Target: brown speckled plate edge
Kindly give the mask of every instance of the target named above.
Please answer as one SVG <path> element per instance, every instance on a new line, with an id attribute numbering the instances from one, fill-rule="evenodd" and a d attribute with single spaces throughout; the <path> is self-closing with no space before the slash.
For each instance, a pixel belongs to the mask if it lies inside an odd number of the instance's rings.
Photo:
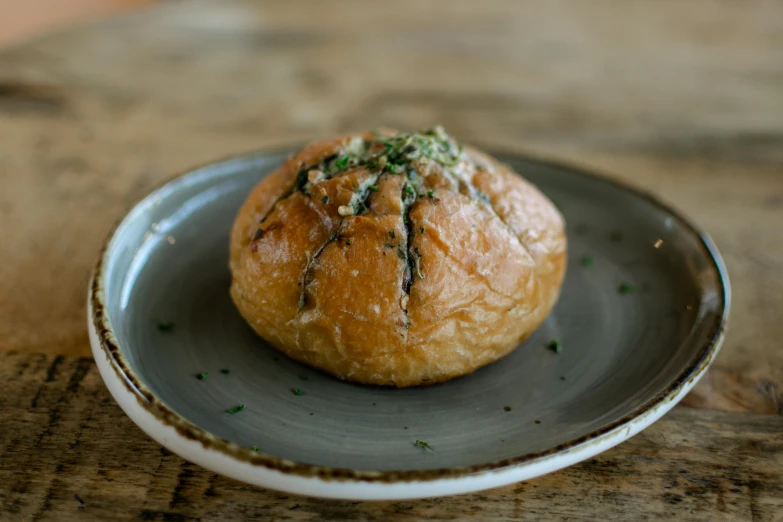
<path id="1" fill-rule="evenodd" d="M 682 226 L 697 238 L 705 257 L 711 261 L 716 285 L 720 291 L 719 313 L 704 344 L 698 349 L 687 368 L 662 392 L 621 419 L 583 436 L 540 452 L 521 455 L 513 458 L 467 467 L 424 470 L 374 471 L 324 467 L 294 462 L 254 451 L 213 435 L 176 414 L 150 391 L 132 369 L 116 340 L 106 309 L 104 296 L 103 269 L 118 227 L 127 217 L 127 213 L 113 228 L 104 244 L 90 283 L 88 299 L 88 324 L 100 351 L 94 346 L 96 360 L 101 352 L 118 377 L 141 407 L 186 440 L 198 442 L 204 449 L 218 452 L 244 463 L 295 476 L 314 478 L 327 481 L 385 483 L 433 481 L 463 477 L 483 473 L 500 471 L 593 444 L 604 446 L 594 454 L 618 443 L 647 426 L 676 404 L 704 373 L 717 354 L 727 327 L 730 304 L 730 285 L 725 265 L 711 238 L 680 213 L 650 194 L 605 175 L 567 164 L 513 151 L 490 149 L 491 153 L 503 157 L 516 156 L 527 161 L 567 171 L 622 190 L 647 201 L 679 221 Z M 173 181 L 198 170 L 225 162 L 294 151 L 295 147 L 281 147 L 276 149 L 235 156 L 193 168 L 173 177 L 135 203 L 132 208 Z M 640 428 L 631 430 L 631 424 L 649 414 L 654 417 Z M 626 429 L 626 436 L 606 444 L 610 435 Z M 535 476 L 574 463 L 569 462 L 530 476 Z"/>

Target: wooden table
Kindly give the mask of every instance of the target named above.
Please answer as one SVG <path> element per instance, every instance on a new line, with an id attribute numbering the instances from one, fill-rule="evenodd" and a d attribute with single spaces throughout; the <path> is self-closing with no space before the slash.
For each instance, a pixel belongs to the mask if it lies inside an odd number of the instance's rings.
<path id="1" fill-rule="evenodd" d="M 783 54 L 783 3 L 766 1 L 616 2 L 399 1 L 382 2 L 300 0 L 177 2 L 51 36 L 0 52 L 0 350 L 0 519 L 84 520 L 89 518 L 171 520 L 267 517 L 279 520 L 415 520 L 420 518 L 493 520 L 598 519 L 783 520 Z M 682 405 L 637 437 L 583 464 L 525 483 L 456 498 L 380 503 L 338 502 L 295 497 L 249 487 L 189 464 L 151 441 L 122 414 L 101 382 L 90 356 L 85 323 L 85 291 L 94 258 L 108 230 L 133 202 L 166 177 L 201 162 L 262 147 L 381 125 L 412 129 L 438 122 L 462 139 L 526 150 L 603 170 L 663 196 L 711 233 L 726 258 L 734 290 L 730 332 L 714 368 Z"/>

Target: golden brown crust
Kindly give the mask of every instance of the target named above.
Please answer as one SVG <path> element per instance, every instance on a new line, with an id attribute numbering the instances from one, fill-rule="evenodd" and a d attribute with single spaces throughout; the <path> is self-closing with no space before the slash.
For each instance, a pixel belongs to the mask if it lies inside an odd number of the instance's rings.
<path id="1" fill-rule="evenodd" d="M 544 320 L 556 302 L 565 269 L 566 242 L 562 215 L 537 189 L 492 158 L 468 148 L 453 162 L 433 161 L 422 156 L 400 167 L 377 165 L 375 159 L 334 169 L 335 155 L 344 158 L 344 150 L 382 150 L 372 134 L 322 141 L 308 146 L 257 185 L 237 215 L 231 238 L 232 297 L 242 315 L 257 333 L 292 358 L 353 382 L 403 387 L 440 382 L 468 373 L 509 353 Z"/>

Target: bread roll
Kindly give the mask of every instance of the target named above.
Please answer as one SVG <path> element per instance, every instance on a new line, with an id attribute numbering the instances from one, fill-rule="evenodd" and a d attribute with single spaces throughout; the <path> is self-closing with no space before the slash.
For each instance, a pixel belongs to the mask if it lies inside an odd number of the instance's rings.
<path id="1" fill-rule="evenodd" d="M 256 185 L 237 215 L 231 235 L 230 267 L 232 274 L 231 296 L 243 317 L 260 336 L 293 359 L 351 382 L 402 387 L 442 382 L 469 373 L 508 354 L 543 322 L 557 301 L 566 265 L 565 221 L 551 202 L 536 188 L 496 160 L 469 147 L 462 148 L 439 127 L 419 133 L 368 133 L 320 141 L 307 146 Z"/>

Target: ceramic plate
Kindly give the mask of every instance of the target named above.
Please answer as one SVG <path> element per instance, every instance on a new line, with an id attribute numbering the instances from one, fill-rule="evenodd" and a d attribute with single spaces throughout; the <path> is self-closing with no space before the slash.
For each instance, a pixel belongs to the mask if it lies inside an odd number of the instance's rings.
<path id="1" fill-rule="evenodd" d="M 256 485 L 299 494 L 350 499 L 400 499 L 463 493 L 524 480 L 582 461 L 629 438 L 672 408 L 703 375 L 721 344 L 729 306 L 729 287 L 725 268 L 711 240 L 681 216 L 649 196 L 609 180 L 568 167 L 509 154 L 497 154 L 559 204 L 568 222 L 569 266 L 560 302 L 543 326 L 511 355 L 466 377 L 432 387 L 399 390 L 348 384 L 292 361 L 263 342 L 246 325 L 229 299 L 228 240 L 233 218 L 252 186 L 281 163 L 290 151 L 245 156 L 209 165 L 180 176 L 146 197 L 121 222 L 107 242 L 91 286 L 89 327 L 96 362 L 111 393 L 130 418 L 155 440 L 186 459 L 223 474 Z M 547 347 L 552 338 L 560 341 L 560 354 Z M 243 404 L 243 411 L 226 411 Z"/>

